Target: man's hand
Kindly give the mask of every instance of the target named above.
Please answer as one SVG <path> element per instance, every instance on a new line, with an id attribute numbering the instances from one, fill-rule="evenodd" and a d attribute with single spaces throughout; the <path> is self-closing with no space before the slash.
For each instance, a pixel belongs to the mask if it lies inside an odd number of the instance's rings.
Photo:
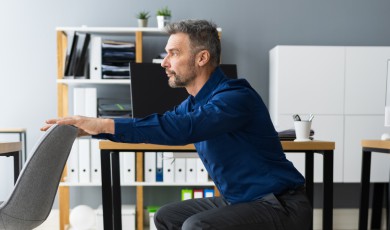
<path id="1" fill-rule="evenodd" d="M 59 118 L 46 120 L 45 123 L 48 124 L 44 126 L 39 130 L 44 131 L 45 131 L 49 128 L 54 124 L 63 125 L 71 125 L 75 126 L 79 128 L 79 132 L 78 136 L 85 136 L 94 135 L 102 133 L 107 133 L 114 134 L 115 130 L 115 128 L 114 121 L 111 119 L 95 118 L 80 116 L 70 116 L 72 117 Z"/>

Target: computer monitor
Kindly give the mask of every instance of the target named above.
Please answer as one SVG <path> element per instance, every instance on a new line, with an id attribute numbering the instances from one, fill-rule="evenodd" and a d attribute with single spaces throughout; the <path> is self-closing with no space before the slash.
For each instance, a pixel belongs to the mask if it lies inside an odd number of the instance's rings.
<path id="1" fill-rule="evenodd" d="M 160 66 L 160 64 L 146 63 L 134 63 L 130 63 L 132 109 L 133 118 L 141 118 L 154 113 L 159 113 L 161 114 L 171 109 L 175 106 L 178 105 L 189 96 L 187 92 L 184 88 L 171 88 L 168 84 L 168 78 L 165 72 L 165 69 Z M 221 68 L 224 73 L 231 78 L 237 79 L 237 70 L 236 65 L 230 64 L 220 64 Z"/>

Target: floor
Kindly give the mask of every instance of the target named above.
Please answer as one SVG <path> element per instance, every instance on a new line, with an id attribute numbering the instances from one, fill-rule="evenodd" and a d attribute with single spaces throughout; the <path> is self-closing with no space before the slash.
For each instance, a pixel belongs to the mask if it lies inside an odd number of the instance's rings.
<path id="1" fill-rule="evenodd" d="M 334 209 L 334 230 L 354 230 L 358 228 L 358 209 Z M 34 230 L 59 230 L 58 216 L 59 218 L 58 210 L 53 210 L 46 221 L 42 225 Z M 314 210 L 314 230 L 321 230 L 322 220 L 321 222 L 322 210 Z M 384 223 L 382 229 L 386 229 L 385 226 L 385 219 L 386 221 L 385 215 L 386 211 L 385 210 L 381 213 L 384 215 L 382 219 Z"/>

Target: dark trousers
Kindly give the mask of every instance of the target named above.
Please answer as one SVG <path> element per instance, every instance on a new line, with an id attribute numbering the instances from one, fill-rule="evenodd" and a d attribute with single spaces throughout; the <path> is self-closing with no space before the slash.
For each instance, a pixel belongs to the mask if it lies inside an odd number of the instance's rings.
<path id="1" fill-rule="evenodd" d="M 165 205 L 159 209 L 155 215 L 154 221 L 158 230 L 168 230 L 181 229 L 185 230 L 212 229 L 236 230 L 308 230 L 312 225 L 312 208 L 304 191 L 300 190 L 291 190 L 283 194 L 276 196 L 270 194 L 258 200 L 249 202 L 230 205 L 221 197 L 205 198 L 188 200 Z"/>

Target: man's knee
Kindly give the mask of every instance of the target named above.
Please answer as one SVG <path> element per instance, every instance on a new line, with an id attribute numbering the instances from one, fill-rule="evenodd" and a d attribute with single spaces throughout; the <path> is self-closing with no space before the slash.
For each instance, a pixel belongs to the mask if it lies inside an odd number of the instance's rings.
<path id="1" fill-rule="evenodd" d="M 164 206 L 160 208 L 159 208 L 155 214 L 154 215 L 154 224 L 156 225 L 157 229 L 164 229 L 163 225 L 164 226 L 166 226 L 166 223 L 165 225 L 164 220 L 167 220 L 167 218 L 165 214 L 167 213 L 164 211 L 165 207 Z"/>
<path id="2" fill-rule="evenodd" d="M 216 229 L 214 228 L 213 228 L 204 220 L 199 216 L 201 215 L 193 215 L 184 221 L 182 228 L 182 230 L 201 230 Z"/>

